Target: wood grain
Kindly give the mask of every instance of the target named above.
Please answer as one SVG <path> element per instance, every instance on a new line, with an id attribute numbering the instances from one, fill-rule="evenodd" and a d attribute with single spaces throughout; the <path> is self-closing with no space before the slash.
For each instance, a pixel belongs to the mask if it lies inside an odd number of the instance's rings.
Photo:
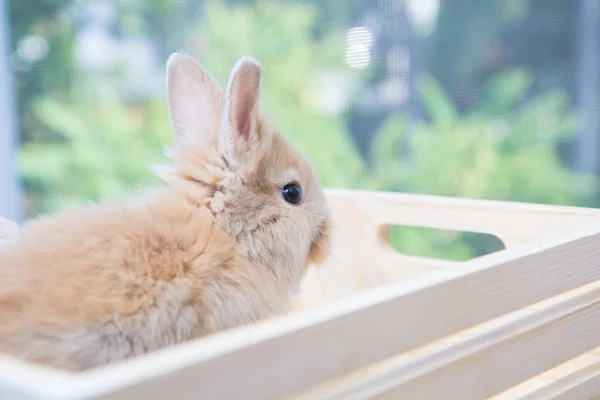
<path id="1" fill-rule="evenodd" d="M 299 397 L 304 399 L 317 398 L 339 399 L 358 398 L 401 399 L 481 399 L 489 397 L 595 347 L 600 343 L 600 281 L 594 283 L 463 332 L 446 339 L 403 354 L 370 366 L 367 371 L 353 373 L 351 377 L 346 377 L 344 383 L 332 382 Z M 511 391 L 507 398 L 523 398 L 524 394 Z"/>

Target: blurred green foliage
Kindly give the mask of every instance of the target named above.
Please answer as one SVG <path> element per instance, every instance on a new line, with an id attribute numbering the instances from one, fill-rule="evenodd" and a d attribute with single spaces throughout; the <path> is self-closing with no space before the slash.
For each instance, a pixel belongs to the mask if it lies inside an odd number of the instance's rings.
<path id="1" fill-rule="evenodd" d="M 559 91 L 549 92 L 527 100 L 526 96 L 533 79 L 523 68 L 503 72 L 492 78 L 480 103 L 467 114 L 458 115 L 452 103 L 435 80 L 427 77 L 421 81 L 420 94 L 430 121 L 408 127 L 401 115 L 392 115 L 376 136 L 371 162 L 376 177 L 385 189 L 463 197 L 496 199 L 555 204 L 575 204 L 594 187 L 592 177 L 585 177 L 566 168 L 558 155 L 557 145 L 571 138 L 577 125 L 577 119 L 570 107 L 567 97 Z M 409 156 L 398 156 L 403 148 Z"/>
<path id="2" fill-rule="evenodd" d="M 558 155 L 557 145 L 572 137 L 578 122 L 564 93 L 556 91 L 526 99 L 533 80 L 531 74 L 522 68 L 503 72 L 492 78 L 480 103 L 468 114 L 459 116 L 452 103 L 438 84 L 430 76 L 423 79 L 420 86 L 420 94 L 430 120 L 409 128 L 401 115 L 392 115 L 376 136 L 371 159 L 373 178 L 383 190 L 425 193 L 446 196 L 523 201 L 537 203 L 576 205 L 584 198 L 594 195 L 596 184 L 594 176 L 584 176 L 566 168 Z M 467 241 L 460 232 L 422 231 L 418 240 L 410 239 L 411 232 L 395 228 L 390 233 L 392 242 L 398 250 L 412 254 L 423 254 L 455 260 L 465 260 L 475 255 L 487 253 L 500 248 L 492 246 L 489 238 L 473 237 Z"/>
<path id="3" fill-rule="evenodd" d="M 85 99 L 68 103 L 42 97 L 34 104 L 33 111 L 47 134 L 40 134 L 38 140 L 24 143 L 21 150 L 20 159 L 21 169 L 29 198 L 36 212 L 47 212 L 109 197 L 117 197 L 131 190 L 136 186 L 149 181 L 148 164 L 157 161 L 160 156 L 161 146 L 170 139 L 168 114 L 162 99 L 134 105 L 116 100 L 99 100 L 92 103 Z"/>
<path id="4" fill-rule="evenodd" d="M 488 79 L 485 90 L 477 104 L 466 112 L 460 112 L 437 80 L 430 76 L 421 76 L 418 93 L 427 115 L 425 120 L 416 123 L 397 113 L 392 113 L 374 135 L 374 142 L 367 157 L 362 156 L 350 135 L 343 111 L 325 112 L 317 105 L 324 79 L 344 75 L 357 87 L 369 77 L 348 70 L 343 64 L 343 30 L 318 28 L 323 16 L 314 3 L 259 1 L 250 6 L 232 6 L 223 1 L 207 1 L 200 21 L 188 35 L 185 50 L 195 56 L 224 84 L 229 70 L 239 55 L 250 54 L 260 61 L 264 69 L 263 100 L 285 137 L 309 156 L 326 186 L 425 193 L 439 195 L 577 205 L 594 191 L 596 180 L 575 173 L 566 168 L 558 153 L 558 146 L 572 137 L 578 123 L 566 93 L 550 91 L 530 96 L 534 75 L 522 67 L 504 70 Z M 67 71 L 74 71 L 71 81 L 61 80 L 57 91 L 50 86 L 30 95 L 22 106 L 26 111 L 28 134 L 20 153 L 21 169 L 32 214 L 48 212 L 84 202 L 123 195 L 134 188 L 152 181 L 147 165 L 161 159 L 162 146 L 170 143 L 170 130 L 164 97 L 147 100 L 131 100 L 119 94 L 120 76 L 113 71 L 102 76 L 103 95 L 96 95 L 90 88 L 96 78 L 81 76 L 70 56 L 63 58 Z M 396 248 L 407 253 L 463 260 L 498 248 L 496 241 L 457 233 L 424 231 L 417 234 L 393 228 L 390 239 Z M 164 43 L 175 42 L 175 36 L 168 34 L 168 26 L 183 21 L 182 9 L 178 15 L 165 1 L 131 1 L 119 18 L 131 22 L 120 34 L 151 35 Z M 71 48 L 64 43 L 59 48 Z"/>

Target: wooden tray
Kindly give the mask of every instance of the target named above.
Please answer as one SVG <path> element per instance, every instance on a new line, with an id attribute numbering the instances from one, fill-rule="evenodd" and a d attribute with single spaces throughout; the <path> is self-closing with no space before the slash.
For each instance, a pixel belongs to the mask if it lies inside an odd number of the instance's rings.
<path id="1" fill-rule="evenodd" d="M 600 210 L 358 191 L 327 190 L 335 220 L 333 254 L 328 265 L 308 273 L 292 314 L 214 335 L 103 368 L 75 374 L 43 368 L 7 358 L 0 358 L 0 399 L 348 399 L 484 399 L 553 398 L 582 399 L 600 396 L 600 345 Z M 403 225 L 494 234 L 504 242 L 506 250 L 460 263 L 404 256 L 393 251 L 386 238 L 389 225 Z"/>

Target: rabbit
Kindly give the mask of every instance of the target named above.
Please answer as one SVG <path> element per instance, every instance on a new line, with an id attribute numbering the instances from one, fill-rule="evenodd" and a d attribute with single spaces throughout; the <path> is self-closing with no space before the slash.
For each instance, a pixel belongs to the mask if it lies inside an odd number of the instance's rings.
<path id="1" fill-rule="evenodd" d="M 231 328 L 280 315 L 289 309 L 292 295 L 298 289 L 308 266 L 324 261 L 329 247 L 330 212 L 316 172 L 308 160 L 282 137 L 275 126 L 260 110 L 261 65 L 251 57 L 244 56 L 233 66 L 225 92 L 201 64 L 188 55 L 173 53 L 167 61 L 167 103 L 175 142 L 168 152 L 169 163 L 154 170 L 165 183 L 142 191 L 128 200 L 92 204 L 28 221 L 18 242 L 0 252 L 0 351 L 27 361 L 65 370 L 80 371 L 108 364 Z"/>

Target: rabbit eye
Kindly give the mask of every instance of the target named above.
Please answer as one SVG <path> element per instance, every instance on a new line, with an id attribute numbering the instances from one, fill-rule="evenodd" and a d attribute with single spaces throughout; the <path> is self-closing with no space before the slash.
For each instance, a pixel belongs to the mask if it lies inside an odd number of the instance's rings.
<path id="1" fill-rule="evenodd" d="M 297 204 L 301 201 L 302 195 L 300 187 L 295 183 L 289 183 L 282 188 L 281 192 L 283 197 L 285 201 L 291 204 Z"/>

